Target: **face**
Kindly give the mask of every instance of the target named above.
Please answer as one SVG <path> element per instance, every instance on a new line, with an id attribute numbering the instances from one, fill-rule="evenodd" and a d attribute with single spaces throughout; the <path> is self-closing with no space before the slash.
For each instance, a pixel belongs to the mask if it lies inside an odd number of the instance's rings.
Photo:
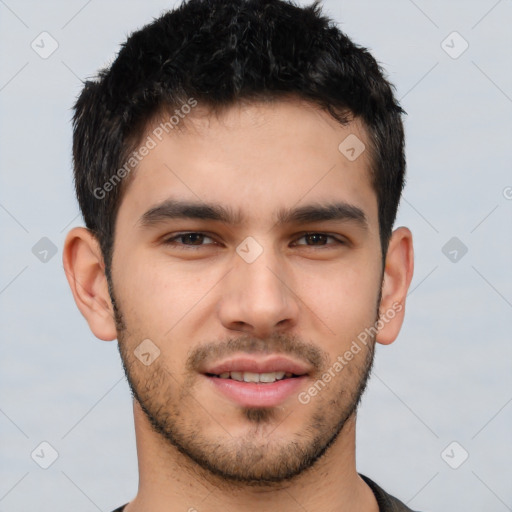
<path id="1" fill-rule="evenodd" d="M 371 368 L 374 340 L 370 338 L 349 361 L 345 356 L 359 335 L 377 322 L 382 266 L 376 195 L 370 184 L 368 151 L 350 159 L 337 148 L 351 134 L 366 143 L 365 131 L 356 121 L 344 127 L 312 105 L 291 101 L 231 108 L 216 117 L 197 107 L 177 130 L 159 140 L 149 131 L 157 145 L 144 157 L 124 194 L 117 218 L 112 267 L 112 285 L 117 311 L 117 328 L 121 357 L 134 395 L 158 436 L 208 471 L 229 480 L 253 484 L 285 481 L 313 465 L 336 439 L 355 410 Z"/>

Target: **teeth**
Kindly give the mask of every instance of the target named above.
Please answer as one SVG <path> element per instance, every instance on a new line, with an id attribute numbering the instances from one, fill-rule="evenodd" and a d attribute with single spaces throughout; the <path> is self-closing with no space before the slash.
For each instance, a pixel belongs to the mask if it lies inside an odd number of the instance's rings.
<path id="1" fill-rule="evenodd" d="M 275 382 L 273 381 L 278 380 L 277 377 L 277 372 L 268 372 L 270 373 L 265 373 L 259 374 L 259 381 L 262 382 Z"/>
<path id="2" fill-rule="evenodd" d="M 260 380 L 260 375 L 257 373 L 248 372 L 244 372 L 243 377 L 244 381 L 247 382 L 259 382 Z"/>
<path id="3" fill-rule="evenodd" d="M 231 372 L 225 372 L 221 373 L 218 377 L 225 379 L 230 378 L 242 382 L 252 382 L 256 383 L 260 382 L 267 383 L 271 383 L 276 381 L 281 380 L 286 377 L 292 377 L 293 373 L 281 371 L 263 373 L 243 372 L 239 372 L 233 371 Z"/>

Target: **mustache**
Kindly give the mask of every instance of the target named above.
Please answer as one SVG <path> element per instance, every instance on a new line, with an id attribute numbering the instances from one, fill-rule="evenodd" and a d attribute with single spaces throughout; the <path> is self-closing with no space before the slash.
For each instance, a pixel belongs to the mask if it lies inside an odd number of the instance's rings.
<path id="1" fill-rule="evenodd" d="M 211 342 L 190 350 L 187 357 L 186 367 L 189 372 L 196 372 L 202 366 L 235 353 L 258 354 L 280 354 L 293 356 L 306 362 L 318 371 L 328 366 L 329 360 L 328 354 L 313 343 L 307 343 L 295 335 L 277 333 L 268 338 L 256 338 L 249 335 L 228 339 L 218 342 Z"/>

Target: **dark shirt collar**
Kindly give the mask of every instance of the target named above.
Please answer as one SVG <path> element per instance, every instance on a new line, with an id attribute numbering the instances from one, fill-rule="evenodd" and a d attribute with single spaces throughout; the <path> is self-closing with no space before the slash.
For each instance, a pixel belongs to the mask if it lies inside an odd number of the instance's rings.
<path id="1" fill-rule="evenodd" d="M 400 501 L 387 493 L 373 481 L 367 477 L 361 474 L 359 475 L 371 489 L 375 496 L 379 507 L 379 512 L 414 512 Z M 125 505 L 113 511 L 114 512 L 123 512 Z"/>
<path id="2" fill-rule="evenodd" d="M 379 506 L 379 512 L 414 512 L 403 503 L 396 498 L 392 496 L 387 493 L 373 481 L 367 477 L 361 474 L 359 475 L 367 484 L 373 492 L 376 498 L 377 502 Z"/>

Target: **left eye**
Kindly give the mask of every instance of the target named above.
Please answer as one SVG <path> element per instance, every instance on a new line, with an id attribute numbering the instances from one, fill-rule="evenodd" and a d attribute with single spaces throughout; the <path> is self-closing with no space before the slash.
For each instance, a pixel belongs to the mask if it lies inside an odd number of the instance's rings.
<path id="1" fill-rule="evenodd" d="M 335 241 L 335 243 L 342 244 L 343 242 L 333 236 L 322 233 L 306 233 L 301 237 L 297 240 L 305 239 L 306 240 L 306 244 L 297 244 L 300 245 L 321 246 L 328 245 L 327 242 L 328 239 L 331 239 Z M 312 242 L 311 244 L 307 243 L 308 242 Z"/>

